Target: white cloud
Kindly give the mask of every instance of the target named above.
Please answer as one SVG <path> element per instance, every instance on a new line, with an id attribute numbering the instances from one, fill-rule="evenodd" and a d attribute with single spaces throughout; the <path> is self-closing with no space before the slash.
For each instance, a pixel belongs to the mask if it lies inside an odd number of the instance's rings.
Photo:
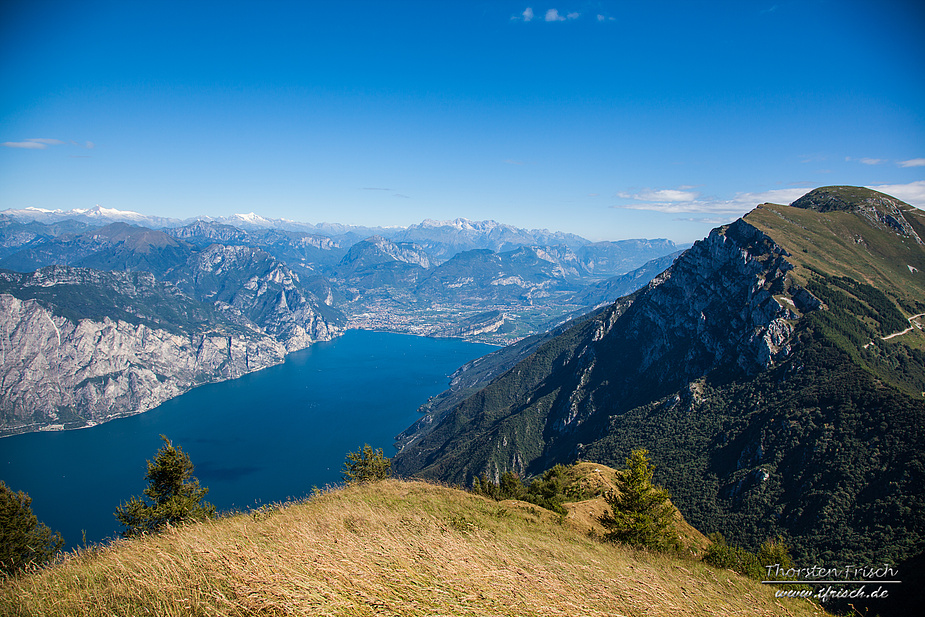
<path id="1" fill-rule="evenodd" d="M 878 165 L 884 163 L 884 159 L 873 158 L 867 157 L 859 158 L 845 157 L 846 162 L 856 161 L 862 164 L 869 165 Z"/>
<path id="2" fill-rule="evenodd" d="M 904 161 L 899 162 L 898 165 L 905 168 L 910 167 L 920 167 L 925 166 L 925 158 L 915 158 L 917 159 L 912 159 Z"/>
<path id="3" fill-rule="evenodd" d="M 759 204 L 769 202 L 774 203 L 789 204 L 808 192 L 806 188 L 791 188 L 759 192 L 738 193 L 731 199 L 706 198 L 700 199 L 698 193 L 676 190 L 651 190 L 635 195 L 619 194 L 620 198 L 636 200 L 636 203 L 612 206 L 621 209 L 648 210 L 670 213 L 701 213 L 717 215 L 722 214 L 742 215 L 751 210 Z"/>
<path id="4" fill-rule="evenodd" d="M 925 209 L 925 181 L 916 181 L 906 184 L 880 185 L 866 187 L 892 196 L 918 208 Z"/>
<path id="5" fill-rule="evenodd" d="M 35 141 L 29 140 L 30 141 L 16 142 L 6 142 L 0 143 L 0 146 L 8 147 L 12 148 L 33 149 L 46 149 L 47 145 L 43 143 Z"/>
<path id="6" fill-rule="evenodd" d="M 50 138 L 30 138 L 20 142 L 6 142 L 0 143 L 0 146 L 6 147 L 28 149 L 46 149 L 50 145 L 64 145 L 68 142 L 62 140 Z M 76 142 L 70 141 L 69 143 L 81 147 L 85 147 L 90 150 L 96 145 L 91 142 L 87 141 L 85 146 L 82 146 Z"/>
<path id="7" fill-rule="evenodd" d="M 565 21 L 566 18 L 559 15 L 558 10 L 553 8 L 548 10 L 545 15 L 545 21 L 548 22 L 561 21 Z"/>
<path id="8" fill-rule="evenodd" d="M 633 194 L 623 193 L 619 193 L 618 196 L 624 199 L 629 199 L 647 202 L 690 202 L 696 200 L 699 194 L 694 192 L 672 189 L 667 189 L 655 190 L 647 189 L 641 193 Z"/>
<path id="9" fill-rule="evenodd" d="M 527 22 L 531 21 L 534 17 L 533 9 L 531 7 L 527 7 L 522 13 L 524 21 Z"/>
<path id="10" fill-rule="evenodd" d="M 729 215 L 724 217 L 720 217 L 716 216 L 712 217 L 677 217 L 671 220 L 681 222 L 692 222 L 700 224 L 708 224 L 716 226 L 723 225 L 731 222 L 737 217 L 733 215 Z"/>
<path id="11" fill-rule="evenodd" d="M 571 20 L 573 19 L 577 19 L 578 18 L 580 14 L 577 12 L 571 12 L 567 14 L 567 18 Z"/>

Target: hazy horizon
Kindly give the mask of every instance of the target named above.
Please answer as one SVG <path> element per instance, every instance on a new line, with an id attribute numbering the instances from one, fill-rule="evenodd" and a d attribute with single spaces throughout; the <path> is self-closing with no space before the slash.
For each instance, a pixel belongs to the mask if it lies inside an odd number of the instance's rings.
<path id="1" fill-rule="evenodd" d="M 925 80 L 920 79 L 925 53 L 925 7 L 915 2 L 812 2 L 626 3 L 601 1 L 448 3 L 359 1 L 334 3 L 70 2 L 54 0 L 5 4 L 0 10 L 0 77 L 8 87 L 0 105 L 0 209 L 113 209 L 179 219 L 253 212 L 266 218 L 400 228 L 426 220 L 493 220 L 516 227 L 573 233 L 592 240 L 667 238 L 683 244 L 704 237 L 713 226 L 732 221 L 762 202 L 789 203 L 815 187 L 842 184 L 868 186 L 925 209 Z"/>

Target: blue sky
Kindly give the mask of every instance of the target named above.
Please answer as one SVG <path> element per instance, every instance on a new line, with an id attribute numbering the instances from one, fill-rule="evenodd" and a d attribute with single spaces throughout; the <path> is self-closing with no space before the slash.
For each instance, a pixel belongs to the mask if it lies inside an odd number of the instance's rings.
<path id="1" fill-rule="evenodd" d="M 836 184 L 873 186 L 925 208 L 925 10 L 921 2 L 820 0 L 749 2 L 387 2 L 31 2 L 2 2 L 0 21 L 0 208 L 113 208 L 174 217 L 255 212 L 267 217 L 375 225 L 406 225 L 426 219 L 493 219 L 522 227 L 561 230 L 600 240 L 651 236 L 691 242 L 763 201 L 789 202 L 813 187 Z"/>

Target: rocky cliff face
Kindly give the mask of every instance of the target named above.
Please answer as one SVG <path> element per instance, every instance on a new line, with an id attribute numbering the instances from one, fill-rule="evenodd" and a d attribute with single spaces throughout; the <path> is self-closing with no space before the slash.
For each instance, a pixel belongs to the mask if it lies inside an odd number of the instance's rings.
<path id="1" fill-rule="evenodd" d="M 145 411 L 200 384 L 229 379 L 282 362 L 286 353 L 337 335 L 343 330 L 325 320 L 297 285 L 297 277 L 272 259 L 264 260 L 273 266 L 257 275 L 216 248 L 200 266 L 215 288 L 213 302 L 201 302 L 183 293 L 175 284 L 157 281 L 149 272 L 111 272 L 56 266 L 28 274 L 2 273 L 0 280 L 0 435 L 50 428 L 75 428 Z M 220 276 L 223 268 L 234 269 L 244 280 Z M 254 250 L 238 247 L 246 253 Z"/>
<path id="2" fill-rule="evenodd" d="M 620 301 L 539 348 L 537 352 L 447 414 L 437 428 L 427 427 L 428 434 L 404 436 L 415 445 L 405 448 L 395 459 L 401 473 L 423 473 L 460 483 L 485 470 L 494 475 L 509 469 L 523 474 L 542 470 L 548 461 L 592 440 L 609 418 L 639 404 L 686 389 L 691 382 L 713 371 L 753 374 L 785 359 L 791 350 L 789 339 L 802 306 L 808 311 L 807 292 L 787 282 L 786 275 L 792 267 L 785 252 L 766 235 L 742 220 L 715 231 L 676 260 L 675 264 L 633 297 Z"/>
<path id="3" fill-rule="evenodd" d="M 580 459 L 618 466 L 633 449 L 647 447 L 657 466 L 656 475 L 686 518 L 701 529 L 721 532 L 734 543 L 754 549 L 767 538 L 785 537 L 801 561 L 893 563 L 922 554 L 925 538 L 919 523 L 925 515 L 925 360 L 917 317 L 924 312 L 921 273 L 925 250 L 915 237 L 925 237 L 921 214 L 910 206 L 865 189 L 838 187 L 816 191 L 795 207 L 766 204 L 735 223 L 713 231 L 643 289 L 587 316 L 520 357 L 496 355 L 482 359 L 454 377 L 453 389 L 431 400 L 428 416 L 400 436 L 401 450 L 393 460 L 393 470 L 466 485 L 483 472 L 495 480 L 506 470 L 532 477 L 555 465 Z"/>
<path id="4" fill-rule="evenodd" d="M 289 352 L 304 348 L 316 341 L 329 340 L 343 331 L 335 314 L 303 288 L 297 274 L 264 251 L 251 247 L 214 244 L 192 257 L 185 268 L 176 271 L 170 275 L 179 287 L 191 295 L 212 303 L 232 319 L 256 324 L 266 333 L 283 343 Z"/>

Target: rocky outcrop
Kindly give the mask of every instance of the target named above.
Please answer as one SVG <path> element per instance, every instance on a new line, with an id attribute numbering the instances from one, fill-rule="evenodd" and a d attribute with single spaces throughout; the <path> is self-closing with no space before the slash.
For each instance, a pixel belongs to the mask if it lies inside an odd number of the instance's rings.
<path id="1" fill-rule="evenodd" d="M 672 267 L 653 279 L 646 288 L 575 324 L 485 387 L 430 423 L 419 422 L 416 432 L 402 434 L 403 449 L 394 460 L 400 473 L 420 473 L 455 482 L 467 482 L 473 475 L 494 470 L 534 473 L 549 462 L 573 456 L 576 449 L 599 438 L 612 418 L 649 401 L 688 391 L 691 383 L 717 370 L 733 375 L 754 375 L 789 357 L 794 323 L 801 317 L 791 296 L 800 295 L 800 305 L 808 308 L 811 295 L 788 280 L 787 273 L 793 268 L 786 252 L 769 237 L 743 220 L 717 229 L 678 258 Z"/>
<path id="2" fill-rule="evenodd" d="M 336 315 L 303 288 L 298 276 L 287 266 L 264 251 L 251 247 L 214 244 L 192 257 L 186 267 L 173 273 L 172 277 L 179 287 L 191 295 L 213 303 L 230 318 L 255 324 L 264 332 L 283 343 L 288 352 L 304 348 L 316 341 L 330 340 L 344 331 Z"/>

